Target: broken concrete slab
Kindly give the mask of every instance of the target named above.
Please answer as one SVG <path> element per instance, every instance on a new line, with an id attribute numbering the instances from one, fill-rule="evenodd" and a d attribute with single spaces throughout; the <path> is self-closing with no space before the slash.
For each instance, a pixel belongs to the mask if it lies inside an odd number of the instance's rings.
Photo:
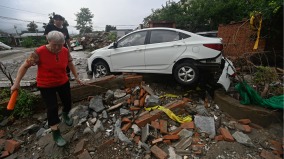
<path id="1" fill-rule="evenodd" d="M 276 111 L 271 109 L 267 109 L 259 106 L 253 105 L 243 105 L 239 103 L 241 102 L 229 96 L 223 91 L 217 90 L 219 91 L 215 91 L 214 99 L 215 103 L 219 106 L 222 111 L 227 113 L 233 117 L 237 119 L 244 119 L 248 118 L 249 119 L 254 123 L 259 125 L 263 127 L 267 127 L 271 124 L 274 123 L 283 122 L 283 111 Z"/>

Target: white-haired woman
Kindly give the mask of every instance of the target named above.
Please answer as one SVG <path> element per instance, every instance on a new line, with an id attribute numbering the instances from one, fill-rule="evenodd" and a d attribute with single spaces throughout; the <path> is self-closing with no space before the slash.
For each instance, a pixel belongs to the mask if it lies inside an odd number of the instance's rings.
<path id="1" fill-rule="evenodd" d="M 63 106 L 62 116 L 65 124 L 69 126 L 73 125 L 73 120 L 69 118 L 68 114 L 71 108 L 71 98 L 70 85 L 68 77 L 65 70 L 68 65 L 78 83 L 82 84 L 78 77 L 76 69 L 72 61 L 72 58 L 68 50 L 63 46 L 65 42 L 64 36 L 61 32 L 55 31 L 50 31 L 46 37 L 49 44 L 41 46 L 34 51 L 25 61 L 20 67 L 17 74 L 14 84 L 11 88 L 11 92 L 15 91 L 15 90 L 20 88 L 20 82 L 23 77 L 27 71 L 30 66 L 38 65 L 36 81 L 37 81 L 37 86 L 39 89 L 43 100 L 47 107 L 47 112 L 48 124 L 51 128 L 54 140 L 58 146 L 64 146 L 66 143 L 66 141 L 61 135 L 58 125 L 60 121 L 58 113 L 57 92 L 62 102 Z"/>

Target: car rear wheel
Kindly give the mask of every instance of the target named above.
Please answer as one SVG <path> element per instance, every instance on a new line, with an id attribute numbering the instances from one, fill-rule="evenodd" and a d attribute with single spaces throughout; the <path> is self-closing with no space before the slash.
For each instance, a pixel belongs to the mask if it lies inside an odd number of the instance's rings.
<path id="1" fill-rule="evenodd" d="M 106 63 L 102 61 L 98 61 L 98 62 L 93 64 L 93 69 L 92 69 L 95 76 L 96 77 L 102 77 L 110 74 L 109 68 L 107 64 Z"/>
<path id="2" fill-rule="evenodd" d="M 181 63 L 176 66 L 174 70 L 174 77 L 177 82 L 184 85 L 191 85 L 198 81 L 199 75 L 199 71 L 197 67 L 192 64 L 188 62 L 184 62 L 186 63 Z"/>

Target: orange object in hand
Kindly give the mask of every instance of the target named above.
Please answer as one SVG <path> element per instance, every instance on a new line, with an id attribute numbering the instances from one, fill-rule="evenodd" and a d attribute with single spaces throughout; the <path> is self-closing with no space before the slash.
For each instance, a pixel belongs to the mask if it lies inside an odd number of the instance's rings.
<path id="1" fill-rule="evenodd" d="M 13 92 L 9 101 L 8 105 L 7 106 L 7 110 L 13 110 L 15 106 L 16 101 L 18 94 L 18 90 L 17 90 L 13 91 Z"/>

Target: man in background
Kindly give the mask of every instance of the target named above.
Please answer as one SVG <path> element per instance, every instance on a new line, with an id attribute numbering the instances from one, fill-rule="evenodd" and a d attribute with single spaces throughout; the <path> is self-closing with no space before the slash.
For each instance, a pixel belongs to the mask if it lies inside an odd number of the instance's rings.
<path id="1" fill-rule="evenodd" d="M 67 28 L 63 26 L 63 25 L 65 18 L 58 14 L 55 14 L 53 18 L 54 22 L 53 24 L 49 23 L 46 27 L 45 30 L 44 35 L 47 35 L 50 31 L 54 31 L 55 30 L 60 32 L 63 33 L 63 34 L 65 38 L 65 42 L 64 47 L 66 47 L 69 51 L 70 53 L 71 51 L 70 37 L 67 29 Z M 70 74 L 70 70 L 68 66 L 67 65 L 66 72 L 67 74 L 70 80 L 71 80 Z"/>

